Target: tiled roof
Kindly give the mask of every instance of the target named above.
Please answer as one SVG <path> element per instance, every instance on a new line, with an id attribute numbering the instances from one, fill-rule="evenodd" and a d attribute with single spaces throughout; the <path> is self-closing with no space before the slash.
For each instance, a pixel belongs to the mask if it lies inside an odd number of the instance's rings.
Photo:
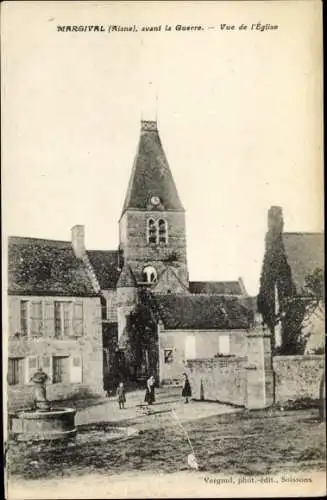
<path id="1" fill-rule="evenodd" d="M 170 294 L 166 295 L 154 295 L 152 300 L 166 329 L 239 329 L 248 328 L 253 318 L 253 314 L 251 310 L 244 306 L 237 298 L 202 295 L 177 295 Z"/>
<path id="2" fill-rule="evenodd" d="M 283 239 L 287 260 L 290 267 L 291 268 L 292 278 L 298 292 L 298 293 L 303 290 L 305 283 L 305 279 L 307 275 L 312 274 L 316 268 L 324 269 L 324 237 L 323 233 L 283 233 Z"/>
<path id="3" fill-rule="evenodd" d="M 138 148 L 131 175 L 123 208 L 123 213 L 127 208 L 142 209 L 147 209 L 150 197 L 155 196 L 159 197 L 165 210 L 184 210 L 180 200 L 161 142 L 157 128 L 156 122 L 146 121 L 142 121 L 141 132 Z"/>
<path id="4" fill-rule="evenodd" d="M 129 265 L 125 264 L 122 270 L 117 283 L 117 288 L 137 287 L 137 284 L 134 276 Z"/>
<path id="5" fill-rule="evenodd" d="M 8 246 L 8 293 L 19 295 L 48 295 L 71 296 L 91 296 L 96 295 L 91 282 L 86 272 L 83 262 L 76 258 L 70 242 L 21 237 L 9 237 Z"/>
<path id="6" fill-rule="evenodd" d="M 119 267 L 119 252 L 117 251 L 95 250 L 91 250 L 86 252 L 90 262 L 93 268 L 99 283 L 102 290 L 115 289 L 117 284 L 118 279 L 121 271 Z"/>
<path id="7" fill-rule="evenodd" d="M 241 287 L 239 281 L 214 282 L 214 281 L 205 282 L 199 281 L 193 281 L 189 283 L 189 289 L 191 293 L 205 293 L 209 294 L 230 295 L 244 295 Z"/>

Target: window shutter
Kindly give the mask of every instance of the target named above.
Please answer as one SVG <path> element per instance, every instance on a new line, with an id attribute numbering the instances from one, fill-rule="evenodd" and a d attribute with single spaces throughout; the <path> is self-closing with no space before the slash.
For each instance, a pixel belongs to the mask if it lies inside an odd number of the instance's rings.
<path id="1" fill-rule="evenodd" d="M 84 325 L 83 303 L 83 301 L 78 299 L 74 302 L 73 307 L 73 335 L 78 337 L 83 335 Z"/>
<path id="2" fill-rule="evenodd" d="M 30 380 L 38 368 L 38 360 L 37 356 L 30 356 L 25 359 L 25 381 L 28 385 L 30 382 Z"/>
<path id="3" fill-rule="evenodd" d="M 229 335 L 221 335 L 218 337 L 219 341 L 219 352 L 220 354 L 224 354 L 226 355 L 230 353 L 230 340 Z"/>
<path id="4" fill-rule="evenodd" d="M 52 356 L 43 356 L 42 361 L 42 366 L 43 370 L 48 376 L 50 380 L 49 379 L 48 383 L 52 383 L 53 376 L 52 375 Z"/>
<path id="5" fill-rule="evenodd" d="M 55 332 L 54 331 L 54 302 L 45 300 L 47 301 L 44 302 L 43 319 L 44 331 L 44 335 L 47 337 L 53 337 Z"/>
<path id="6" fill-rule="evenodd" d="M 82 356 L 79 354 L 75 354 L 70 356 L 70 382 L 73 383 L 81 383 L 82 381 Z"/>
<path id="7" fill-rule="evenodd" d="M 192 359 L 196 358 L 196 340 L 194 336 L 187 336 L 185 340 L 185 358 L 188 359 Z"/>
<path id="8" fill-rule="evenodd" d="M 8 306 L 9 318 L 8 316 L 9 324 L 9 335 L 12 336 L 16 334 L 16 333 L 20 333 L 20 301 L 15 298 L 13 298 L 9 296 L 8 299 Z"/>
<path id="9" fill-rule="evenodd" d="M 42 336 L 43 325 L 42 310 L 42 301 L 38 300 L 40 301 L 33 301 L 31 304 L 31 336 L 34 337 L 38 337 Z"/>

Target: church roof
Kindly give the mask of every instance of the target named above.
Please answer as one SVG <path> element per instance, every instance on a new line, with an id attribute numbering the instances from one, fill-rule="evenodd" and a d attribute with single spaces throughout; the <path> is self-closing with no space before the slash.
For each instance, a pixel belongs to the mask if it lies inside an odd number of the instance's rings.
<path id="1" fill-rule="evenodd" d="M 117 288 L 137 287 L 137 284 L 135 278 L 129 265 L 125 264 L 118 279 Z"/>
<path id="2" fill-rule="evenodd" d="M 182 211 L 184 210 L 179 197 L 162 145 L 157 127 L 156 121 L 141 121 L 141 133 L 139 141 L 138 148 L 135 158 L 122 213 L 129 209 L 136 209 L 147 210 L 151 196 L 159 197 L 161 204 L 158 209 Z"/>
<path id="3" fill-rule="evenodd" d="M 97 295 L 88 276 L 82 261 L 76 258 L 71 243 L 67 241 L 49 240 L 36 238 L 20 237 L 9 237 L 8 246 L 8 293 L 11 295 L 41 295 L 74 296 L 93 296 Z"/>
<path id="4" fill-rule="evenodd" d="M 119 277 L 121 271 L 119 267 L 119 254 L 118 250 L 111 251 L 103 250 L 92 250 L 87 252 L 88 257 L 91 264 L 98 280 L 101 290 L 115 289 L 118 281 Z"/>
<path id="5" fill-rule="evenodd" d="M 251 309 L 246 307 L 236 298 L 221 297 L 212 295 L 177 295 L 169 294 L 167 295 L 156 295 L 153 299 L 160 317 L 166 329 L 216 329 L 218 330 L 245 329 L 249 327 L 253 319 L 253 313 Z"/>
<path id="6" fill-rule="evenodd" d="M 292 279 L 296 287 L 298 294 L 302 291 L 305 285 L 305 277 L 313 273 L 316 268 L 324 269 L 324 237 L 323 233 L 300 233 L 283 233 L 283 240 L 288 263 L 291 269 Z"/>
<path id="7" fill-rule="evenodd" d="M 194 294 L 203 293 L 208 294 L 231 295 L 236 295 L 241 296 L 243 295 L 243 291 L 239 281 L 226 281 L 222 282 L 210 281 L 206 282 L 200 281 L 189 281 L 189 291 Z"/>

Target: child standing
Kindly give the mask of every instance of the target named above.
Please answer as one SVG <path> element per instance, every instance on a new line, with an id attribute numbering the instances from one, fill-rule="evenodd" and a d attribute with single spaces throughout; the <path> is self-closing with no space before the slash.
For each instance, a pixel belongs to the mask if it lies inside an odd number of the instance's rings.
<path id="1" fill-rule="evenodd" d="M 126 401 L 125 391 L 123 382 L 120 382 L 120 383 L 117 389 L 117 394 L 119 406 L 120 409 L 124 409 L 124 405 Z"/>

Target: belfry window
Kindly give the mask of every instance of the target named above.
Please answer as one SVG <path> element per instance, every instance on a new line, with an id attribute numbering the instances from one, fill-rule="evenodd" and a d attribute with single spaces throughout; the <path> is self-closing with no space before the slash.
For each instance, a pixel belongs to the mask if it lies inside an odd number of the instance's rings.
<path id="1" fill-rule="evenodd" d="M 157 279 L 157 273 L 154 267 L 152 266 L 146 266 L 143 270 L 143 281 L 146 283 L 155 283 Z"/>
<path id="2" fill-rule="evenodd" d="M 152 219 L 149 219 L 147 223 L 147 237 L 148 243 L 157 244 L 157 236 L 158 238 L 157 230 L 157 226 L 156 222 Z"/>
<path id="3" fill-rule="evenodd" d="M 149 219 L 147 222 L 147 244 L 168 244 L 168 234 L 167 223 L 164 219 L 160 219 L 156 221 L 153 219 Z"/>
<path id="4" fill-rule="evenodd" d="M 167 242 L 167 223 L 165 220 L 161 219 L 158 222 L 159 241 L 159 243 L 164 244 L 168 243 Z"/>

